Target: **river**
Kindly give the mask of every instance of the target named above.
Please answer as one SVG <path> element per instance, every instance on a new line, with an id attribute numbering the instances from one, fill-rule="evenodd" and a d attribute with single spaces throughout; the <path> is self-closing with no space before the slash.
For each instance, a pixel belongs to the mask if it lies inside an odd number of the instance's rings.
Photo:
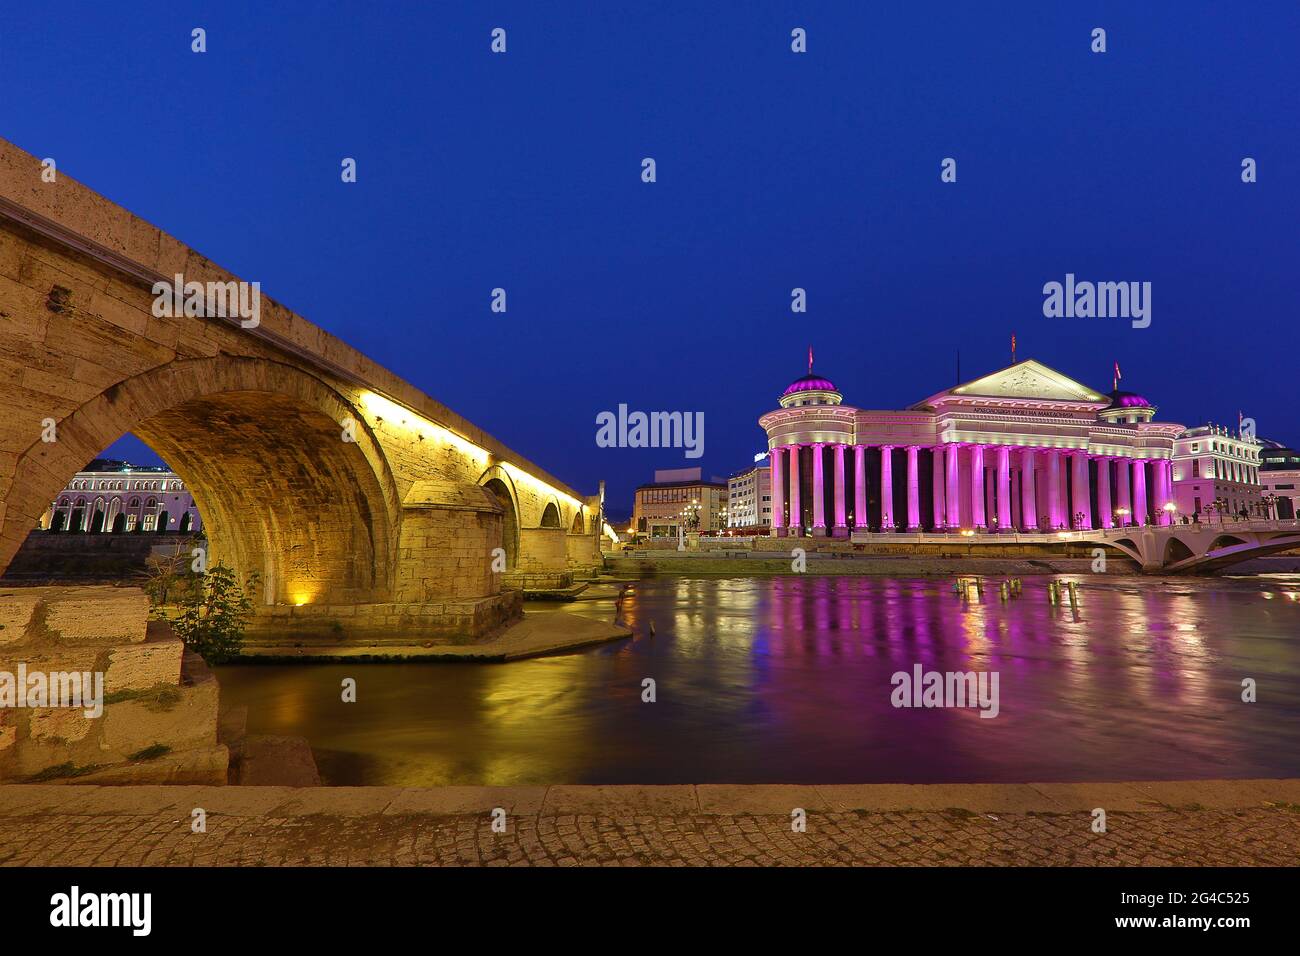
<path id="1" fill-rule="evenodd" d="M 716 783 L 1021 782 L 1300 776 L 1300 574 L 1198 579 L 1076 575 L 1077 607 L 1050 601 L 1048 577 L 1024 577 L 1021 595 L 1003 600 L 996 578 L 987 578 L 983 594 L 955 595 L 952 579 L 803 576 L 644 580 L 624 599 L 623 618 L 638 636 L 584 652 L 503 664 L 236 665 L 217 668 L 224 703 L 249 706 L 249 733 L 297 735 L 309 739 L 326 785 Z M 977 707 L 895 708 L 893 674 L 926 671 L 998 674 L 998 716 L 984 719 Z M 566 611 L 612 618 L 612 598 L 565 605 Z M 357 679 L 357 703 L 341 702 L 343 678 Z M 1257 702 L 1242 702 L 1242 681 L 1255 681 Z M 654 680 L 655 701 L 643 702 L 645 678 Z"/>

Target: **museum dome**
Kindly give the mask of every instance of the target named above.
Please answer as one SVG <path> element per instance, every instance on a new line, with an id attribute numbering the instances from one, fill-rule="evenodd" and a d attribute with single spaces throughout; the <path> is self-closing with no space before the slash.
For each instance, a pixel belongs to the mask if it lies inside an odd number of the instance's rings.
<path id="1" fill-rule="evenodd" d="M 1157 409 L 1150 401 L 1135 392 L 1123 391 L 1117 388 L 1106 396 L 1110 400 L 1110 404 L 1099 412 L 1099 416 L 1102 420 L 1118 424 L 1126 423 L 1131 424 L 1149 422 L 1153 419 Z"/>
<path id="2" fill-rule="evenodd" d="M 1114 390 L 1109 395 L 1111 402 L 1107 410 L 1119 409 L 1146 408 L 1154 409 L 1155 406 L 1142 396 L 1133 392 Z"/>
<path id="3" fill-rule="evenodd" d="M 815 374 L 810 371 L 807 375 L 792 382 L 779 397 L 779 403 L 784 408 L 819 405 L 839 405 L 842 401 L 842 395 L 831 380 L 823 376 Z"/>
<path id="4" fill-rule="evenodd" d="M 836 386 L 830 380 L 818 375 L 809 374 L 791 383 L 781 395 L 785 396 L 806 391 L 837 392 Z"/>

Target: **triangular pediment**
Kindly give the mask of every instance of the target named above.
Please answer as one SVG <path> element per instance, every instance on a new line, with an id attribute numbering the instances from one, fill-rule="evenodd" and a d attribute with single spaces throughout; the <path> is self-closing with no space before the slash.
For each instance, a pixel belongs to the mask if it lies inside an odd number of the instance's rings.
<path id="1" fill-rule="evenodd" d="M 1030 359 L 953 388 L 935 397 L 957 397 L 1076 402 L 1105 404 L 1109 401 L 1107 397 L 1039 362 Z"/>

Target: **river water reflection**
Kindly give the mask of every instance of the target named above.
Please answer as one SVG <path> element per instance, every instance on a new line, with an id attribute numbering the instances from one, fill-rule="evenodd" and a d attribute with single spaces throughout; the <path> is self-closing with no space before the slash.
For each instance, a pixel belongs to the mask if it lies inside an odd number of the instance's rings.
<path id="1" fill-rule="evenodd" d="M 1079 576 L 1079 608 L 1050 603 L 1047 578 L 1026 578 L 1021 598 L 1004 602 L 991 578 L 982 598 L 954 595 L 951 579 L 893 579 L 860 577 L 664 578 L 640 582 L 624 602 L 624 619 L 639 636 L 587 652 L 506 664 L 457 664 L 237 666 L 218 668 L 224 702 L 249 706 L 249 732 L 300 735 L 310 739 L 325 783 L 339 785 L 776 782 L 1009 782 L 1300 776 L 1300 575 L 1203 580 L 1105 577 Z M 937 671 L 998 671 L 1001 713 L 983 720 L 976 709 L 896 709 L 890 703 L 892 674 L 918 665 Z M 564 610 L 610 618 L 612 600 L 570 604 Z M 339 701 L 344 676 L 358 679 L 358 703 Z M 1257 681 L 1258 703 L 1241 702 L 1241 681 Z M 642 703 L 642 680 L 656 680 L 657 702 Z"/>

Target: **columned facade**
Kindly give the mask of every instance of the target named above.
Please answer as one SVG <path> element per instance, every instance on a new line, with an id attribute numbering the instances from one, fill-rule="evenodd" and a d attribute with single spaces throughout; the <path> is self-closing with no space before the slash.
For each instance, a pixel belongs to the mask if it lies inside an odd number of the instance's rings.
<path id="1" fill-rule="evenodd" d="M 931 448 L 932 462 L 932 478 L 933 530 L 943 530 L 947 529 L 946 512 L 945 483 L 944 477 L 945 466 L 943 445 Z"/>
<path id="2" fill-rule="evenodd" d="M 785 473 L 784 462 L 787 450 L 783 447 L 773 448 L 769 456 L 771 470 L 772 526 L 775 535 L 782 536 L 786 533 L 785 502 L 784 489 Z"/>
<path id="3" fill-rule="evenodd" d="M 854 525 L 855 529 L 867 529 L 866 467 L 865 462 L 865 445 L 854 445 L 854 470 L 855 488 Z"/>
<path id="4" fill-rule="evenodd" d="M 826 532 L 825 511 L 825 484 L 823 471 L 824 453 L 825 444 L 820 442 L 812 444 L 813 460 L 813 519 L 812 532 L 814 536 L 824 536 Z"/>
<path id="5" fill-rule="evenodd" d="M 1132 463 L 1133 473 L 1133 523 L 1139 525 L 1145 525 L 1149 523 L 1149 516 L 1147 499 L 1146 462 L 1139 460 Z"/>
<path id="6" fill-rule="evenodd" d="M 834 449 L 835 460 L 834 471 L 834 527 L 833 532 L 836 537 L 845 537 L 848 533 L 846 518 L 845 485 L 845 456 L 846 446 L 842 444 L 835 444 Z"/>
<path id="7" fill-rule="evenodd" d="M 1026 531 L 1036 531 L 1038 527 L 1038 516 L 1036 491 L 1035 464 L 1036 452 L 1031 447 L 1021 450 L 1021 520 L 1019 528 Z"/>
<path id="8" fill-rule="evenodd" d="M 800 457 L 800 449 L 798 445 L 793 445 L 788 448 L 789 454 L 789 497 L 790 501 L 788 527 L 790 535 L 802 536 L 804 523 L 802 516 L 801 487 L 802 483 Z"/>
<path id="9" fill-rule="evenodd" d="M 1102 456 L 1097 459 L 1097 472 L 1098 478 L 1097 485 L 1098 517 L 1101 529 L 1110 529 L 1113 525 L 1113 514 L 1111 505 L 1110 486 L 1110 472 L 1112 459 L 1106 456 Z"/>
<path id="10" fill-rule="evenodd" d="M 810 372 L 781 395 L 781 408 L 759 419 L 768 434 L 772 474 L 773 527 L 775 535 L 845 537 L 854 532 L 1062 532 L 1171 520 L 1173 440 L 1184 427 L 1153 421 L 1154 407 L 1133 393 L 1100 394 L 1032 360 L 935 395 L 909 409 L 890 413 L 847 407 L 831 382 Z"/>
<path id="11" fill-rule="evenodd" d="M 919 446 L 912 445 L 907 447 L 907 531 L 922 531 L 920 509 Z"/>

